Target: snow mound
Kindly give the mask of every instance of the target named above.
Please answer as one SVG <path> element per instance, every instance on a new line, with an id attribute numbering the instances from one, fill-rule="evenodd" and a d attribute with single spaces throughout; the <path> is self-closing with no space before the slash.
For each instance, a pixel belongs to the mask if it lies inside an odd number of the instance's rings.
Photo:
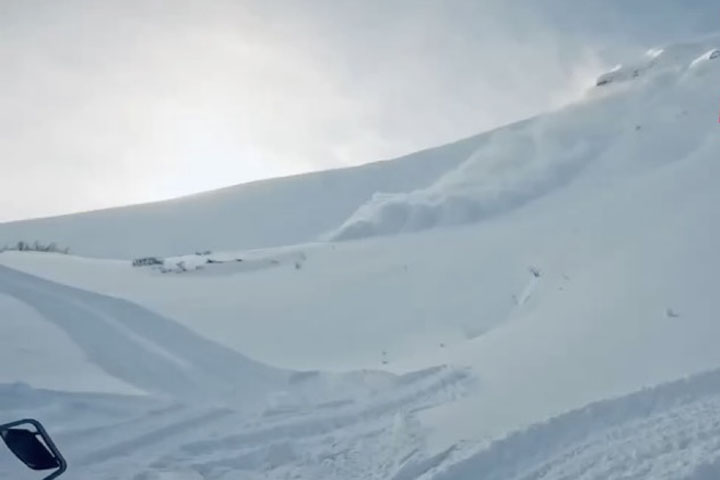
<path id="1" fill-rule="evenodd" d="M 0 365 L 11 366 L 10 368 L 0 368 L 0 383 L 30 382 L 37 387 L 61 389 L 68 391 L 89 391 L 115 393 L 142 394 L 142 391 L 109 375 L 85 358 L 84 353 L 63 330 L 49 322 L 29 305 L 5 293 L 0 284 L 0 316 L 2 320 L 2 348 L 0 348 Z"/>
<path id="2" fill-rule="evenodd" d="M 673 46 L 650 52 L 641 71 L 655 71 L 624 89 L 598 89 L 588 92 L 585 99 L 564 109 L 490 134 L 488 141 L 482 145 L 463 163 L 440 178 L 431 186 L 405 193 L 376 193 L 338 228 L 327 235 L 330 240 L 342 240 L 415 231 L 442 226 L 476 222 L 517 208 L 571 184 L 591 166 L 606 173 L 613 169 L 621 179 L 641 166 L 661 165 L 684 158 L 716 133 L 716 109 L 714 93 L 720 77 L 720 62 L 705 69 L 707 75 L 687 75 L 700 61 L 718 58 L 705 42 Z M 612 73 L 614 79 L 625 78 L 629 69 L 622 67 Z M 643 134 L 649 129 L 668 132 L 659 138 Z"/>
<path id="3" fill-rule="evenodd" d="M 198 399 L 232 396 L 246 398 L 282 383 L 287 375 L 282 371 L 257 363 L 230 349 L 224 348 L 197 335 L 169 319 L 131 302 L 58 284 L 0 266 L 0 294 L 29 306 L 64 333 L 93 365 L 113 377 L 135 387 L 136 391 Z M 56 369 L 60 371 L 73 367 L 73 363 L 63 362 Z M 38 375 L 25 371 L 25 379 L 36 379 Z M 27 319 L 27 315 L 20 315 L 19 319 Z M 54 351 L 51 345 L 47 350 Z"/>

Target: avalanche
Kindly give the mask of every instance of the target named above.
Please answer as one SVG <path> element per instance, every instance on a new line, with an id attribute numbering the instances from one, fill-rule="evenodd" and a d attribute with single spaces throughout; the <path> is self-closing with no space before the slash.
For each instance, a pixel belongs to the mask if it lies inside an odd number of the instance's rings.
<path id="1" fill-rule="evenodd" d="M 375 165 L 263 182 L 160 204 L 0 225 L 0 242 L 54 240 L 82 256 L 7 251 L 0 255 L 0 302 L 3 354 L 0 370 L 0 420 L 31 415 L 45 420 L 78 475 L 99 478 L 272 478 L 370 478 L 404 480 L 615 478 L 703 480 L 720 473 L 720 328 L 715 301 L 719 257 L 720 147 L 717 118 L 720 78 L 719 37 L 654 50 L 634 63 L 603 75 L 580 101 L 559 110 L 451 145 Z M 132 265 L 132 257 L 158 255 L 171 269 Z M 0 457 L 0 472 L 13 466 Z"/>

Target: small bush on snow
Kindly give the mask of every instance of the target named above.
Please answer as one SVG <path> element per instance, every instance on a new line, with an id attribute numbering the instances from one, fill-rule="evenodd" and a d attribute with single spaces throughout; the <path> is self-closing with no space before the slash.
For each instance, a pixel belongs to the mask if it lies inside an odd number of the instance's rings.
<path id="1" fill-rule="evenodd" d="M 0 248 L 0 252 L 7 251 L 26 251 L 50 253 L 54 253 L 69 254 L 69 247 L 61 248 L 55 242 L 51 242 L 48 244 L 44 244 L 38 241 L 32 243 L 23 241 L 18 241 L 15 245 L 5 246 Z"/>

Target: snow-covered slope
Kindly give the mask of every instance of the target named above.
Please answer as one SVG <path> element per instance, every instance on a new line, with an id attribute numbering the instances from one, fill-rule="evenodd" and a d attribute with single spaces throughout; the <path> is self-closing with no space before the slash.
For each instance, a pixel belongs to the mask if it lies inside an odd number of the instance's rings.
<path id="1" fill-rule="evenodd" d="M 720 42 L 705 41 L 652 51 L 641 74 L 614 77 L 568 108 L 482 136 L 467 159 L 416 185 L 346 203 L 346 215 L 302 238 L 326 240 L 275 246 L 297 240 L 278 237 L 259 248 L 193 255 L 196 246 L 159 266 L 132 266 L 130 262 L 53 254 L 5 252 L 0 255 L 0 309 L 13 315 L 14 341 L 1 340 L 12 356 L 36 345 L 22 332 L 43 329 L 42 346 L 61 340 L 63 348 L 46 354 L 52 365 L 32 364 L 18 372 L 4 362 L 0 368 L 2 382 L 25 382 L 0 387 L 0 417 L 36 414 L 46 417 L 81 474 L 101 478 L 202 478 L 555 479 L 572 478 L 715 479 L 720 466 L 720 355 L 715 286 L 720 264 L 720 193 L 719 58 L 712 53 Z M 50 392 L 65 367 L 88 373 L 67 376 L 78 394 Z M 167 242 L 164 231 L 149 228 L 139 233 Z M 346 170 L 347 182 L 361 184 L 359 170 Z M 71 232 L 75 216 L 52 221 Z M 410 160 L 396 172 L 414 170 Z M 102 248 L 121 249 L 119 240 Z"/>
<path id="2" fill-rule="evenodd" d="M 578 180 L 590 185 L 625 178 L 662 165 L 690 157 L 714 146 L 708 144 L 717 138 L 718 98 L 711 90 L 720 64 L 720 57 L 710 42 L 679 45 L 651 51 L 642 67 L 621 67 L 613 72 L 614 84 L 590 90 L 585 100 L 562 110 L 532 120 L 514 129 L 499 129 L 459 167 L 448 172 L 428 188 L 394 194 L 377 194 L 354 214 L 331 236 L 335 239 L 359 238 L 374 235 L 421 230 L 426 228 L 477 221 L 512 210 Z M 638 75 L 621 76 L 629 68 Z M 608 77 L 602 76 L 603 83 L 609 83 Z"/>
<path id="3" fill-rule="evenodd" d="M 0 297 L 0 312 L 2 312 L 2 348 L 0 348 L 0 383 L 9 383 L 25 381 L 32 381 L 34 385 L 43 387 L 69 391 L 88 391 L 137 394 L 143 392 L 106 374 L 103 370 L 87 359 L 80 348 L 61 330 L 48 321 L 37 312 L 14 296 L 4 293 Z"/>
<path id="4" fill-rule="evenodd" d="M 131 258 L 150 255 L 177 255 L 197 251 L 264 247 L 310 241 L 335 227 L 361 203 L 377 191 L 402 192 L 424 187 L 430 184 L 441 174 L 461 162 L 486 140 L 484 135 L 468 139 L 394 160 L 374 163 L 362 166 L 257 182 L 163 202 L 37 220 L 0 223 L 0 246 L 13 245 L 20 241 L 49 243 L 55 242 L 79 255 L 112 258 Z"/>

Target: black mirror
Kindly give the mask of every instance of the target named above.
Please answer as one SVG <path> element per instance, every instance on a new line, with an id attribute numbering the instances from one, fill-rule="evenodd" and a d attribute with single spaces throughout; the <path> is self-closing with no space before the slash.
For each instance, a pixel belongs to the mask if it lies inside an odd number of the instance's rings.
<path id="1" fill-rule="evenodd" d="M 35 470 L 56 470 L 43 480 L 51 480 L 62 474 L 66 469 L 66 462 L 40 422 L 30 419 L 0 425 L 0 436 L 13 454 L 29 468 Z"/>

